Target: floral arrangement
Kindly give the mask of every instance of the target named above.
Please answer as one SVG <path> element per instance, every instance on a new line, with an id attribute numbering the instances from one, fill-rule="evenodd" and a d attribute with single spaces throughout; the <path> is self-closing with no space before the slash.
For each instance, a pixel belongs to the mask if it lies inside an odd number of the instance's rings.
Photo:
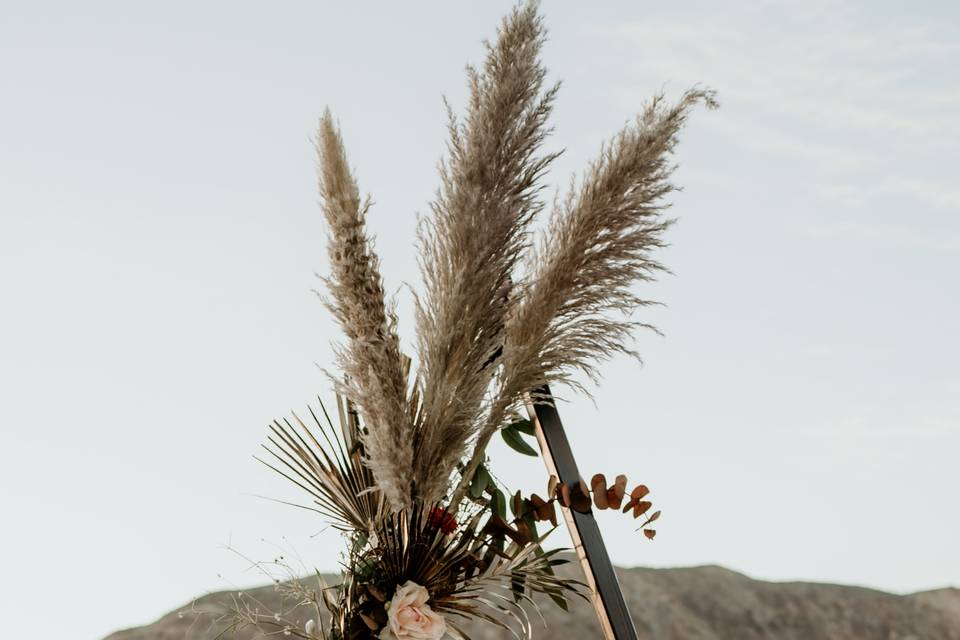
<path id="1" fill-rule="evenodd" d="M 620 509 L 638 519 L 648 539 L 658 518 L 642 484 L 628 493 L 626 476 L 609 483 L 603 475 L 568 485 L 550 477 L 545 497 L 506 492 L 492 476 L 485 449 L 497 433 L 519 453 L 537 455 L 527 439 L 535 433 L 535 423 L 521 417 L 521 410 L 552 399 L 543 391 L 551 384 L 588 392 L 574 375 L 597 379 L 597 364 L 618 353 L 635 355 L 628 345 L 631 331 L 647 325 L 630 319 L 630 312 L 652 303 L 635 295 L 631 287 L 665 269 L 653 256 L 672 221 L 664 216 L 673 168 L 671 157 L 690 108 L 699 103 L 717 106 L 712 92 L 695 88 L 671 105 L 659 94 L 607 145 L 564 199 L 555 202 L 549 222 L 536 242 L 530 226 L 545 207 L 540 197 L 544 175 L 559 152 L 541 152 L 559 85 L 545 86 L 546 72 L 538 58 L 546 34 L 536 4 L 528 1 L 505 17 L 480 69 L 467 68 L 470 98 L 462 120 L 450 113 L 448 151 L 440 167 L 440 188 L 418 232 L 423 291 L 416 299 L 416 369 L 401 350 L 394 308 L 385 296 L 378 259 L 364 225 L 371 201 L 362 197 L 330 111 L 321 118 L 317 143 L 321 204 L 329 229 L 328 306 L 346 335 L 336 354 L 339 372 L 331 375 L 338 392 L 333 420 L 326 409 L 273 423 L 263 461 L 311 496 L 309 505 L 345 535 L 342 582 L 337 586 L 286 587 L 317 614 L 306 623 L 245 608 L 239 622 L 314 640 L 468 638 L 461 621 L 474 618 L 508 629 L 517 637 L 533 637 L 529 614 L 538 593 L 566 609 L 568 596 L 584 595 L 586 584 L 559 577 L 553 569 L 565 559 L 540 544 L 558 523 L 556 505 L 573 510 Z"/>

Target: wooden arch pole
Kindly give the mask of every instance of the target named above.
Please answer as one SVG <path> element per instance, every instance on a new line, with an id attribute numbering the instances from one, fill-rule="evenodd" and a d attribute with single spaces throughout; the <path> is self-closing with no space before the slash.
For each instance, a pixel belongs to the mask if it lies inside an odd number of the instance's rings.
<path id="1" fill-rule="evenodd" d="M 591 592 L 591 598 L 605 638 L 609 640 L 638 640 L 638 636 L 592 510 L 582 513 L 566 508 L 562 508 L 565 521 Z M 542 454 L 549 473 L 555 475 L 560 481 L 573 487 L 578 483 L 581 477 L 571 448 L 555 405 L 539 403 L 534 405 L 530 403 L 528 407 Z M 545 387 L 538 392 L 550 398 L 549 387 Z"/>

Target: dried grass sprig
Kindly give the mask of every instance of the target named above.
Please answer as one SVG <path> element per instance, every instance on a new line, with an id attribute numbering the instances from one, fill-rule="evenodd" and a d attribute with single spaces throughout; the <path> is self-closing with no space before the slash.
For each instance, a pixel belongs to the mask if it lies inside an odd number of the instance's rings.
<path id="1" fill-rule="evenodd" d="M 387 306 L 377 257 L 365 229 L 365 217 L 370 205 L 369 199 L 361 201 L 357 184 L 350 170 L 341 137 L 328 109 L 320 121 L 317 145 L 319 160 L 319 186 L 322 207 L 329 229 L 328 251 L 330 263 L 330 275 L 325 281 L 331 296 L 327 305 L 338 321 L 347 339 L 346 344 L 338 349 L 337 359 L 345 380 L 334 379 L 338 389 L 358 408 L 366 426 L 365 446 L 370 466 L 389 505 L 395 510 L 410 507 L 413 476 L 413 424 L 407 404 L 407 367 L 400 349 L 395 312 Z"/>
<path id="2" fill-rule="evenodd" d="M 655 303 L 634 293 L 635 283 L 654 280 L 666 268 L 653 258 L 653 251 L 664 246 L 663 233 L 674 221 L 663 216 L 670 205 L 666 198 L 678 188 L 670 181 L 675 166 L 671 158 L 690 110 L 700 102 L 711 108 L 718 106 L 713 91 L 697 88 L 687 91 L 676 104 L 667 106 L 663 94 L 654 97 L 634 123 L 621 131 L 590 166 L 578 191 L 572 188 L 565 202 L 555 210 L 548 228 L 537 249 L 530 256 L 530 278 L 523 286 L 523 297 L 507 324 L 501 396 L 517 398 L 546 384 L 560 383 L 588 392 L 571 377 L 578 370 L 595 382 L 598 376 L 596 365 L 617 353 L 637 356 L 629 345 L 633 330 L 640 327 L 654 329 L 650 324 L 628 319 L 637 308 Z"/>
<path id="3" fill-rule="evenodd" d="M 480 462 L 489 438 L 502 426 L 505 415 L 529 394 L 537 401 L 536 390 L 557 382 L 590 394 L 572 375 L 579 371 L 595 382 L 598 376 L 597 364 L 618 353 L 638 356 L 629 344 L 635 328 L 656 329 L 649 324 L 629 319 L 636 308 L 656 304 L 633 293 L 635 283 L 654 280 L 665 269 L 653 256 L 653 251 L 664 246 L 663 232 L 674 222 L 663 215 L 670 205 L 666 197 L 678 188 L 670 181 L 673 170 L 672 155 L 690 109 L 700 102 L 711 108 L 718 106 L 713 91 L 697 88 L 687 91 L 676 104 L 667 107 L 663 94 L 655 96 L 633 123 L 620 132 L 589 167 L 578 190 L 572 187 L 564 203 L 555 206 L 551 221 L 536 250 L 529 255 L 529 279 L 517 285 L 519 301 L 508 318 L 497 391 L 455 497 L 459 498 Z"/>
<path id="4" fill-rule="evenodd" d="M 433 217 L 422 222 L 419 231 L 425 294 L 416 304 L 422 409 L 416 467 L 416 497 L 429 503 L 440 499 L 448 489 L 450 476 L 480 424 L 483 400 L 495 371 L 495 357 L 503 341 L 503 328 L 512 304 L 512 274 L 527 244 L 527 226 L 542 207 L 538 197 L 540 179 L 557 154 L 537 154 L 550 129 L 546 125 L 559 86 L 544 89 L 545 70 L 537 58 L 546 34 L 535 2 L 527 2 L 504 19 L 494 45 L 487 44 L 487 56 L 482 72 L 468 67 L 470 99 L 463 123 L 450 114 L 448 156 L 440 168 L 441 186 L 431 208 Z"/>

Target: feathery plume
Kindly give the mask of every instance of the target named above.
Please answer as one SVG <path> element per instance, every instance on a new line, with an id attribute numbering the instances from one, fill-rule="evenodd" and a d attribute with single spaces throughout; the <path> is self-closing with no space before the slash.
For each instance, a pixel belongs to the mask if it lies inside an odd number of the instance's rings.
<path id="1" fill-rule="evenodd" d="M 669 205 L 665 198 L 678 188 L 669 181 L 674 168 L 671 157 L 690 109 L 701 101 L 709 108 L 718 107 L 713 90 L 694 89 L 685 93 L 676 105 L 665 107 L 663 94 L 654 97 L 634 123 L 622 130 L 591 164 L 578 191 L 572 187 L 563 205 L 555 208 L 549 226 L 536 251 L 530 251 L 527 281 L 517 284 L 518 301 L 507 321 L 504 347 L 495 395 L 454 498 L 459 498 L 472 477 L 490 437 L 501 427 L 505 416 L 527 395 L 550 383 L 562 383 L 589 394 L 571 375 L 578 370 L 595 382 L 598 376 L 596 365 L 617 353 L 638 356 L 629 346 L 632 331 L 639 326 L 656 330 L 649 324 L 628 320 L 634 309 L 655 303 L 635 295 L 631 288 L 637 281 L 651 281 L 665 268 L 652 257 L 652 251 L 665 245 L 661 235 L 673 222 L 662 215 Z"/>
<path id="2" fill-rule="evenodd" d="M 526 228 L 543 206 L 537 197 L 540 179 L 557 154 L 538 155 L 538 150 L 550 130 L 546 126 L 558 86 L 542 91 L 546 72 L 537 57 L 546 35 L 534 1 L 517 7 L 504 19 L 494 45 L 487 44 L 487 56 L 482 72 L 468 67 L 470 98 L 466 118 L 461 124 L 450 114 L 448 157 L 440 166 L 441 186 L 431 208 L 433 216 L 420 226 L 421 263 L 426 295 L 416 303 L 422 408 L 415 467 L 417 496 L 428 503 L 440 499 L 448 489 L 449 478 L 480 423 L 483 402 L 496 368 L 495 359 L 503 341 L 504 324 L 511 305 L 512 273 L 528 243 Z"/>
<path id="3" fill-rule="evenodd" d="M 664 246 L 663 233 L 674 221 L 662 215 L 670 205 L 665 198 L 678 188 L 670 181 L 675 166 L 671 157 L 690 109 L 702 101 L 709 109 L 718 106 L 712 90 L 694 89 L 686 92 L 674 106 L 665 106 L 663 94 L 654 97 L 634 123 L 619 133 L 589 168 L 578 192 L 572 188 L 564 204 L 555 210 L 547 232 L 530 260 L 531 275 L 523 296 L 507 324 L 501 395 L 514 398 L 555 381 L 587 392 L 571 376 L 574 371 L 584 372 L 593 382 L 598 378 L 596 364 L 618 353 L 637 355 L 628 345 L 634 328 L 653 326 L 627 319 L 636 308 L 655 303 L 637 296 L 631 289 L 636 282 L 655 280 L 657 273 L 667 270 L 652 257 L 652 251 Z"/>
<path id="4" fill-rule="evenodd" d="M 357 407 L 367 430 L 364 440 L 369 465 L 389 506 L 394 510 L 410 507 L 413 475 L 413 426 L 407 406 L 407 367 L 400 349 L 394 312 L 386 304 L 378 258 L 365 231 L 365 217 L 370 205 L 369 199 L 361 201 L 357 184 L 350 170 L 340 134 L 328 109 L 320 121 L 317 145 L 319 160 L 319 186 L 322 207 L 329 229 L 328 249 L 331 274 L 325 281 L 332 297 L 326 304 L 338 321 L 347 339 L 336 355 L 345 380 L 334 380 L 342 394 Z"/>

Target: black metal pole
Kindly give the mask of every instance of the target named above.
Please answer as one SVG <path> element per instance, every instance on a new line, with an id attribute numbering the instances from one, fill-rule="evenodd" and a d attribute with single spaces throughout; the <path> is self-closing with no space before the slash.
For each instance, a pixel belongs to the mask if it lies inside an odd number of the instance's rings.
<path id="1" fill-rule="evenodd" d="M 606 636 L 612 640 L 637 640 L 638 636 L 592 510 L 582 513 L 568 509 L 563 510 L 568 527 L 589 584 L 594 591 L 594 604 Z M 555 474 L 560 481 L 573 487 L 579 482 L 581 477 L 571 448 L 555 405 L 540 402 L 534 405 L 538 439 L 550 472 Z M 545 386 L 538 393 L 551 398 L 549 388 Z"/>

